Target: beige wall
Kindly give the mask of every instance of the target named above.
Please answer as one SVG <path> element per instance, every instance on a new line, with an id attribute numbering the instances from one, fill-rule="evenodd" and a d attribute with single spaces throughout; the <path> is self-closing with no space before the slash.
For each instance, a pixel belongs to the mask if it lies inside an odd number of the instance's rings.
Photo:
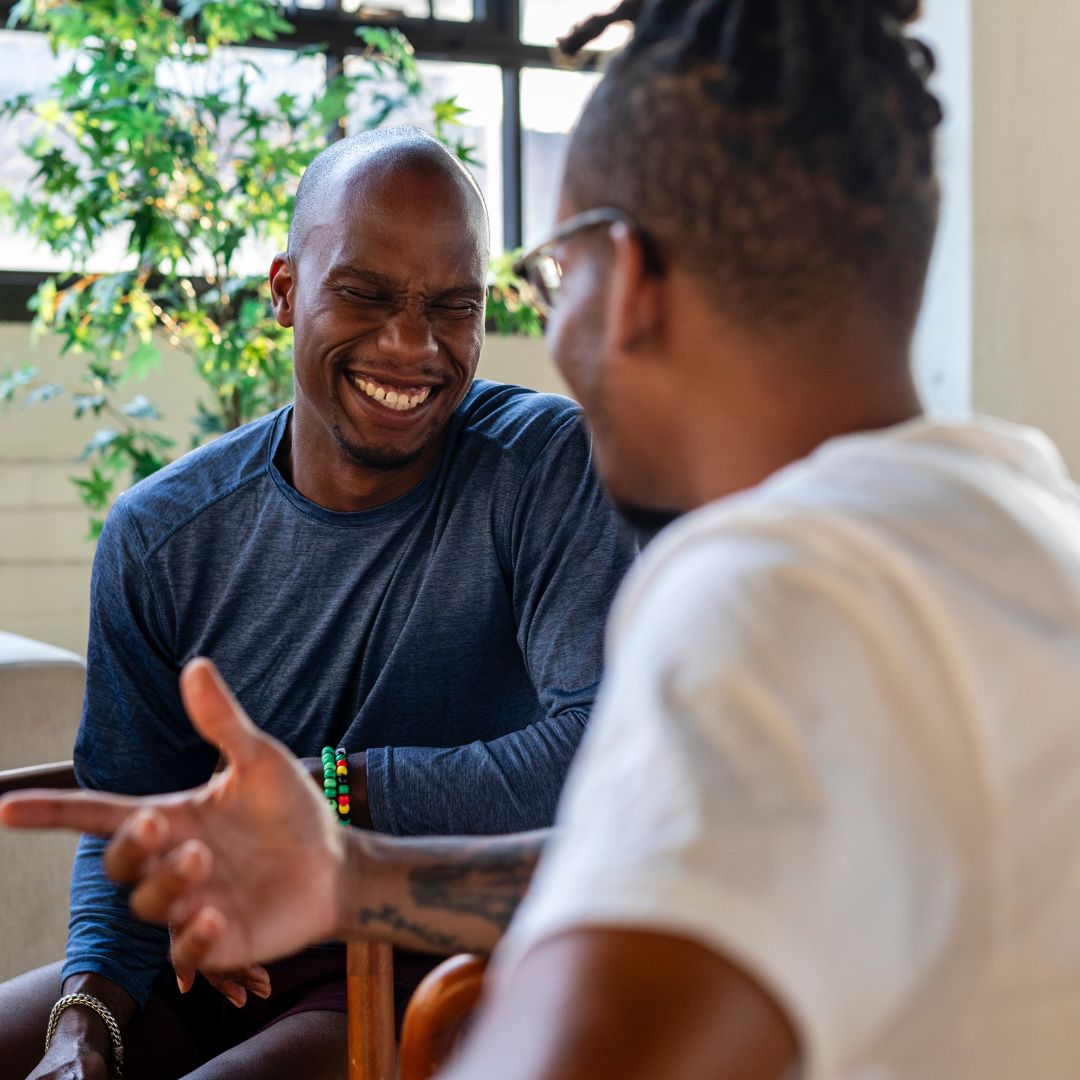
<path id="1" fill-rule="evenodd" d="M 1043 427 L 1061 447 L 1075 475 L 1080 475 L 1080 202 L 1080 71 L 1075 58 L 1080 34 L 1080 5 L 1071 0 L 977 0 L 972 4 L 974 273 L 973 350 L 972 388 L 975 408 Z"/>
<path id="2" fill-rule="evenodd" d="M 62 397 L 42 406 L 0 412 L 0 628 L 85 653 L 89 580 L 93 545 L 86 540 L 87 515 L 67 477 L 80 471 L 75 461 L 84 445 L 103 422 L 90 417 L 74 422 L 70 402 Z M 486 377 L 564 393 L 564 386 L 547 358 L 541 342 L 525 339 L 490 338 L 478 372 Z M 199 386 L 184 356 L 167 352 L 161 369 L 141 384 L 132 384 L 131 394 L 144 393 L 165 413 L 168 430 L 181 446 L 186 445 Z M 31 348 L 27 324 L 0 324 L 0 371 L 31 362 L 56 381 L 70 381 L 79 366 L 77 357 L 59 358 L 54 341 L 45 338 Z"/>

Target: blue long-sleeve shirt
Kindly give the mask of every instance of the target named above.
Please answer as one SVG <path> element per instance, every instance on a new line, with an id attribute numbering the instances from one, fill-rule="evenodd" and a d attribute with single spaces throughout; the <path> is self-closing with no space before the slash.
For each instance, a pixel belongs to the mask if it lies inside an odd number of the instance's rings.
<path id="1" fill-rule="evenodd" d="M 370 807 L 376 829 L 395 834 L 497 833 L 549 825 L 567 768 L 586 723 L 601 672 L 603 625 L 611 598 L 636 549 L 596 480 L 579 409 L 566 399 L 478 380 L 452 419 L 447 447 L 426 479 L 400 498 L 371 510 L 340 514 L 312 504 L 288 484 L 273 463 L 290 416 L 288 407 L 191 453 L 121 496 L 106 522 L 94 563 L 86 699 L 74 756 L 81 785 L 132 794 L 180 790 L 206 781 L 217 754 L 195 734 L 178 698 L 178 670 L 198 654 L 212 658 L 253 720 L 301 756 L 317 756 L 325 744 L 365 751 Z M 83 838 L 73 870 L 68 950 L 63 975 L 98 971 L 143 1001 L 166 956 L 166 935 L 131 916 L 124 891 L 103 877 L 100 840 Z"/>

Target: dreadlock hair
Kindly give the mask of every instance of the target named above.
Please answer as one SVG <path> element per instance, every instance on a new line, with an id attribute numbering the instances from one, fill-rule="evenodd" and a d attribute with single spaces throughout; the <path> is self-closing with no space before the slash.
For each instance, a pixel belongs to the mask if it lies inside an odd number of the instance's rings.
<path id="1" fill-rule="evenodd" d="M 849 303 L 855 289 L 894 321 L 915 322 L 936 227 L 939 197 L 934 168 L 934 133 L 943 111 L 926 85 L 935 65 L 929 48 L 905 34 L 904 24 L 918 14 L 919 0 L 627 0 L 611 12 L 585 21 L 559 43 L 568 54 L 581 49 L 616 20 L 634 23 L 633 40 L 612 62 L 574 132 L 565 177 L 566 191 L 577 210 L 612 204 L 632 216 L 664 258 L 685 268 L 732 314 L 754 320 L 798 318 Z"/>

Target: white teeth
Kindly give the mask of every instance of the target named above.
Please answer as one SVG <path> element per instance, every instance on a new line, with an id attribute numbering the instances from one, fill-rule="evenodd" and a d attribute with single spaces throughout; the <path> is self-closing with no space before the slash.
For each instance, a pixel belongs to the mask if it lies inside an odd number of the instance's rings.
<path id="1" fill-rule="evenodd" d="M 430 395 L 431 387 L 425 387 L 410 395 L 405 392 L 387 389 L 359 376 L 352 376 L 354 384 L 368 396 L 377 400 L 396 411 L 407 411 L 416 407 L 426 401 Z"/>

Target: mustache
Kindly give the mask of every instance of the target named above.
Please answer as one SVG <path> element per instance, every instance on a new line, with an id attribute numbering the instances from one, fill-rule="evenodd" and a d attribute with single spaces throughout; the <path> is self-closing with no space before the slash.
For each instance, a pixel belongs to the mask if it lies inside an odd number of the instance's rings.
<path id="1" fill-rule="evenodd" d="M 650 542 L 665 528 L 683 515 L 686 511 L 675 509 L 661 509 L 651 508 L 623 501 L 615 501 L 615 508 L 620 517 L 637 539 L 639 545 L 642 549 Z"/>
<path id="2" fill-rule="evenodd" d="M 403 370 L 396 364 L 387 362 L 375 357 L 353 353 L 344 353 L 335 358 L 333 362 L 336 369 L 343 371 L 353 368 L 376 371 L 388 375 L 397 375 L 406 381 L 410 377 L 418 376 L 442 382 L 446 382 L 447 372 L 445 366 L 426 364 L 419 367 L 410 366 L 407 371 Z"/>

